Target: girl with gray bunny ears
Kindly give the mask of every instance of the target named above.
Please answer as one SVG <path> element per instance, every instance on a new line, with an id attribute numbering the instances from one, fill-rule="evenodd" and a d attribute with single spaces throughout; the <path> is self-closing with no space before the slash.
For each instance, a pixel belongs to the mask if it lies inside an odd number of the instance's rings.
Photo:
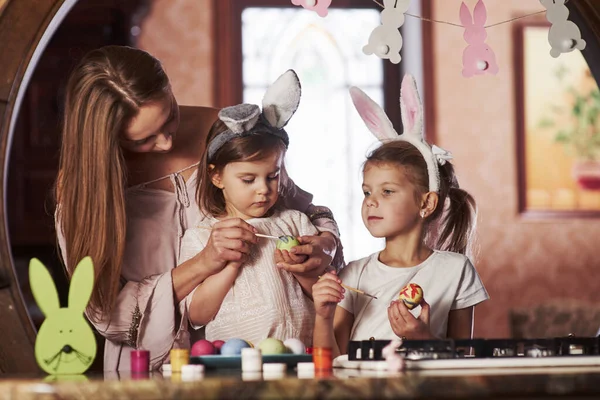
<path id="1" fill-rule="evenodd" d="M 404 133 L 398 135 L 384 111 L 359 88 L 351 88 L 350 93 L 356 109 L 368 128 L 383 143 L 368 156 L 363 168 L 363 193 L 362 216 L 364 224 L 374 237 L 383 237 L 387 241 L 384 250 L 350 263 L 340 274 L 328 273 L 312 287 L 316 312 L 314 347 L 332 347 L 336 355 L 345 353 L 349 341 L 366 340 L 373 337 L 377 340 L 447 338 L 468 338 L 472 337 L 474 305 L 490 298 L 468 256 L 476 215 L 474 199 L 465 191 L 459 188 L 449 152 L 424 142 L 422 108 L 414 79 L 406 75 L 402 82 L 400 104 Z M 398 297 L 401 290 L 409 283 L 417 283 L 423 290 L 423 301 L 411 311 Z M 376 297 L 376 299 L 343 290 L 342 281 L 346 285 L 359 289 Z"/>
<path id="2" fill-rule="evenodd" d="M 208 244 L 215 225 L 234 219 L 241 219 L 251 226 L 252 232 L 276 236 L 290 235 L 296 237 L 317 235 L 319 231 L 304 213 L 284 207 L 281 196 L 291 190 L 285 171 L 284 158 L 290 139 L 284 128 L 297 109 L 300 99 L 300 83 L 294 71 L 289 70 L 277 79 L 268 89 L 263 99 L 262 111 L 258 105 L 242 104 L 223 109 L 210 132 L 198 174 L 201 180 L 197 192 L 197 200 L 203 216 L 194 227 L 187 230 L 183 236 L 180 262 L 184 262 L 202 250 Z M 283 340 L 295 337 L 310 347 L 314 321 L 314 308 L 311 300 L 312 286 L 318 278 L 316 274 L 307 274 L 287 268 L 286 264 L 300 264 L 305 257 L 299 253 L 278 250 L 273 239 L 257 239 L 254 235 L 251 240 L 239 240 L 235 245 L 243 255 L 239 260 L 231 262 L 221 271 L 211 276 L 193 290 L 186 298 L 187 316 L 195 330 L 205 326 L 205 338 L 211 341 L 238 338 L 257 344 L 267 337 Z M 319 274 L 323 273 L 329 264 L 322 264 Z M 328 229 L 334 235 L 336 230 Z"/>

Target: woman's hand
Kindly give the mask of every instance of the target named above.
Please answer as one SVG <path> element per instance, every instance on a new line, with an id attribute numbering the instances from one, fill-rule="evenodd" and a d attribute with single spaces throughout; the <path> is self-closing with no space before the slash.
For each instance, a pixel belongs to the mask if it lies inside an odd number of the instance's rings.
<path id="1" fill-rule="evenodd" d="M 329 267 L 337 248 L 337 242 L 335 236 L 328 232 L 324 232 L 317 236 L 303 236 L 298 238 L 300 245 L 293 248 L 289 251 L 283 251 L 277 250 L 275 254 L 275 259 L 277 266 L 292 273 L 298 277 L 311 278 L 315 279 L 319 276 L 324 274 L 325 270 Z"/>
<path id="2" fill-rule="evenodd" d="M 218 222 L 212 227 L 211 234 L 205 248 L 197 255 L 203 259 L 203 264 L 214 273 L 221 271 L 226 266 L 230 266 L 239 268 L 248 258 L 250 251 L 250 246 L 257 243 L 258 238 L 254 235 L 258 231 L 252 226 L 243 220 L 238 218 L 230 218 Z"/>
<path id="3" fill-rule="evenodd" d="M 397 336 L 401 338 L 414 339 L 432 339 L 433 337 L 430 330 L 430 306 L 424 299 L 421 303 L 421 312 L 418 318 L 415 318 L 410 312 L 403 301 L 393 301 L 388 308 L 388 316 L 392 329 Z"/>
<path id="4" fill-rule="evenodd" d="M 318 316 L 326 320 L 330 320 L 334 317 L 336 306 L 344 297 L 345 290 L 341 285 L 341 280 L 334 272 L 324 274 L 313 286 L 312 289 L 313 300 L 316 313 Z"/>

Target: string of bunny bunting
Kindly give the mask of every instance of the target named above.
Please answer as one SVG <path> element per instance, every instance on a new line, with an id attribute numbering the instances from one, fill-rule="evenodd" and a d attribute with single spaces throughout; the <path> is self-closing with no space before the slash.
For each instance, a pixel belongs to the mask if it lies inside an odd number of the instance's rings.
<path id="1" fill-rule="evenodd" d="M 467 44 L 463 51 L 462 60 L 463 65 L 462 74 L 465 78 L 486 74 L 497 74 L 499 70 L 494 51 L 486 42 L 488 28 L 529 16 L 537 13 L 527 15 L 487 26 L 487 11 L 484 0 L 478 0 L 472 12 L 466 4 L 462 1 L 459 11 L 460 25 L 442 21 L 426 20 L 432 22 L 439 22 L 464 28 L 463 36 Z M 372 0 L 384 8 L 381 13 L 381 24 L 373 30 L 362 52 L 368 55 L 375 55 L 382 59 L 386 59 L 395 64 L 401 61 L 401 52 L 403 41 L 400 30 L 405 21 L 405 15 L 414 16 L 407 13 L 412 0 L 383 0 L 383 5 L 377 0 Z M 550 54 L 554 58 L 577 49 L 582 51 L 586 45 L 579 28 L 575 23 L 569 20 L 569 11 L 565 4 L 570 0 L 538 0 L 545 9 L 546 17 L 551 24 L 548 34 L 548 40 L 551 47 Z M 293 4 L 315 12 L 321 17 L 326 17 L 333 0 L 291 0 Z"/>

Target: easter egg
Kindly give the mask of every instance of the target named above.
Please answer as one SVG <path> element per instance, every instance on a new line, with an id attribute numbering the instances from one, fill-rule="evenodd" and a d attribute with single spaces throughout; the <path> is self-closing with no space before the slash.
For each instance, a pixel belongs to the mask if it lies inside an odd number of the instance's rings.
<path id="1" fill-rule="evenodd" d="M 191 356 L 197 356 L 212 355 L 217 353 L 216 349 L 212 343 L 207 340 L 202 339 L 195 342 L 192 347 L 190 353 Z"/>
<path id="2" fill-rule="evenodd" d="M 284 345 L 287 349 L 289 353 L 296 354 L 305 354 L 306 352 L 306 348 L 304 344 L 298 339 L 294 338 L 288 338 L 290 339 L 286 339 L 283 343 Z"/>
<path id="3" fill-rule="evenodd" d="M 287 235 L 289 236 L 281 236 L 277 241 L 276 248 L 280 250 L 285 250 L 289 251 L 290 250 L 294 247 L 300 245 L 299 241 L 295 238 L 295 237 Z"/>
<path id="4" fill-rule="evenodd" d="M 259 347 L 263 355 L 279 354 L 283 354 L 287 352 L 287 348 L 282 341 L 274 338 L 266 338 L 260 342 Z"/>
<path id="5" fill-rule="evenodd" d="M 251 346 L 247 342 L 241 339 L 233 338 L 228 340 L 222 345 L 221 350 L 221 355 L 226 356 L 236 356 L 240 355 L 243 348 L 248 348 Z"/>
<path id="6" fill-rule="evenodd" d="M 220 351 L 222 347 L 225 342 L 226 341 L 220 340 L 216 340 L 212 342 L 212 343 L 216 350 L 218 354 Z"/>
<path id="7" fill-rule="evenodd" d="M 423 299 L 423 290 L 418 284 L 414 283 L 409 283 L 400 291 L 398 299 L 404 301 L 407 308 L 411 310 L 420 304 Z"/>

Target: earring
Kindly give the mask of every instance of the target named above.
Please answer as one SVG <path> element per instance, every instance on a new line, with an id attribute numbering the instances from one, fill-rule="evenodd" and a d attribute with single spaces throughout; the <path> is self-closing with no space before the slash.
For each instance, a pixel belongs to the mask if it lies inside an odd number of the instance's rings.
<path id="1" fill-rule="evenodd" d="M 425 217 L 425 210 L 421 210 L 420 215 L 423 220 Z"/>

